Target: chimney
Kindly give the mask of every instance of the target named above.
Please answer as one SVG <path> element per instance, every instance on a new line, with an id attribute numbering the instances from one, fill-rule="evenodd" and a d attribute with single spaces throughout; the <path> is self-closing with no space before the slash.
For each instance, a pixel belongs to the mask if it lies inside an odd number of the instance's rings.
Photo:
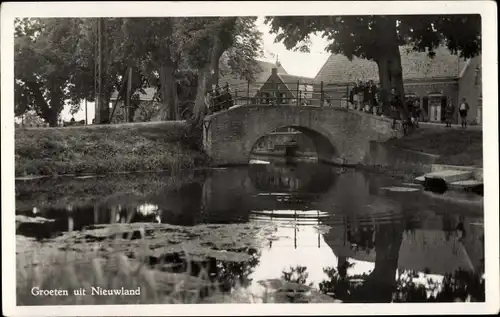
<path id="1" fill-rule="evenodd" d="M 278 71 L 277 73 L 277 68 L 275 67 L 273 68 L 272 69 L 272 75 L 277 75 Z"/>

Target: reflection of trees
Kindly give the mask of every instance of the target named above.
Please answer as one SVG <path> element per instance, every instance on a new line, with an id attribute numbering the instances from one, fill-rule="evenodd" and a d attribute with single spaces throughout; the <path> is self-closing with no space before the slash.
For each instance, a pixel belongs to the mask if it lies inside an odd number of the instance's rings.
<path id="1" fill-rule="evenodd" d="M 210 296 L 215 292 L 229 292 L 234 288 L 239 286 L 244 287 L 248 286 L 253 281 L 249 277 L 254 271 L 255 267 L 259 265 L 260 252 L 250 247 L 248 250 L 241 251 L 251 255 L 250 260 L 238 262 L 230 261 L 222 261 L 208 255 L 202 259 L 189 256 L 182 253 L 174 253 L 166 256 L 158 263 L 154 263 L 155 266 L 169 272 L 176 273 L 187 273 L 192 276 L 195 276 L 205 281 L 209 281 L 211 286 L 204 287 L 199 290 L 202 297 Z"/>
<path id="2" fill-rule="evenodd" d="M 219 261 L 217 264 L 217 269 L 211 271 L 215 274 L 213 279 L 220 285 L 219 290 L 226 292 L 229 292 L 233 288 L 238 286 L 247 287 L 253 281 L 249 277 L 254 271 L 255 267 L 259 264 L 259 260 L 260 254 L 255 251 L 256 250 L 251 250 L 252 257 L 250 261 L 244 262 L 225 262 Z"/>
<path id="3" fill-rule="evenodd" d="M 282 279 L 288 282 L 304 285 L 312 286 L 313 283 L 311 282 L 308 283 L 307 280 L 308 278 L 307 267 L 301 266 L 297 266 L 295 267 L 290 267 L 288 271 L 284 270 L 283 272 L 282 270 Z"/>
<path id="4" fill-rule="evenodd" d="M 390 294 L 390 299 L 386 302 L 453 302 L 460 301 L 485 302 L 485 286 L 484 279 L 478 274 L 468 271 L 458 270 L 451 274 L 446 274 L 440 283 L 428 278 L 425 284 L 418 283 L 414 280 L 418 277 L 418 273 L 414 271 L 403 271 L 395 281 L 394 286 Z M 328 278 L 319 283 L 319 290 L 323 293 L 347 303 L 376 302 L 380 297 L 376 295 L 378 290 L 376 286 L 374 288 L 370 288 L 371 292 L 366 291 L 367 285 L 371 274 L 343 275 L 340 270 L 330 267 L 322 269 Z M 283 272 L 282 278 L 286 281 L 305 285 L 312 284 L 307 282 L 308 273 L 306 267 L 296 267 Z M 350 267 L 355 264 L 342 261 L 346 267 Z"/>

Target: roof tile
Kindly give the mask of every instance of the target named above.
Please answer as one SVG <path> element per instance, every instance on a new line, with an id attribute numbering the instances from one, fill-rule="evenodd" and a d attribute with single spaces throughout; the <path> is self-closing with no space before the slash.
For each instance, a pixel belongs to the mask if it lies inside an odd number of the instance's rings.
<path id="1" fill-rule="evenodd" d="M 403 76 L 404 79 L 424 79 L 454 77 L 458 77 L 465 64 L 464 60 L 453 54 L 445 47 L 439 47 L 435 50 L 436 54 L 433 58 L 428 57 L 427 52 L 422 52 L 408 51 L 408 47 L 400 47 Z M 343 54 L 332 54 L 328 59 L 315 77 L 315 81 L 333 82 L 346 83 L 358 80 L 378 80 L 378 68 L 376 62 L 354 57 L 351 62 Z"/>

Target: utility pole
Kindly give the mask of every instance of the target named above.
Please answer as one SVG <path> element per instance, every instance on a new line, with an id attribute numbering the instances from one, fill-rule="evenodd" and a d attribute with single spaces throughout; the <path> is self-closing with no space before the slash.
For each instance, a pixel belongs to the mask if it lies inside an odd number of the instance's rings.
<path id="1" fill-rule="evenodd" d="M 95 111 L 95 116 L 94 120 L 95 124 L 100 124 L 100 94 L 99 75 L 100 47 L 99 43 L 100 35 L 100 29 L 99 24 L 100 22 L 98 17 L 96 20 L 94 34 L 95 34 L 94 51 L 94 89 Z"/>
<path id="2" fill-rule="evenodd" d="M 95 68 L 95 122 L 98 124 L 105 123 L 107 114 L 109 109 L 105 108 L 110 106 L 104 104 L 103 95 L 103 75 L 102 71 L 103 57 L 103 18 L 97 18 L 96 29 L 96 35 Z"/>
<path id="3" fill-rule="evenodd" d="M 129 67 L 128 71 L 127 88 L 127 89 L 126 110 L 126 112 L 125 110 L 126 116 L 125 121 L 128 122 L 130 121 L 129 115 L 130 116 L 131 99 L 132 79 L 132 67 Z"/>
<path id="4" fill-rule="evenodd" d="M 85 98 L 85 124 L 88 125 L 88 117 L 87 112 L 88 114 L 87 109 L 87 98 Z"/>

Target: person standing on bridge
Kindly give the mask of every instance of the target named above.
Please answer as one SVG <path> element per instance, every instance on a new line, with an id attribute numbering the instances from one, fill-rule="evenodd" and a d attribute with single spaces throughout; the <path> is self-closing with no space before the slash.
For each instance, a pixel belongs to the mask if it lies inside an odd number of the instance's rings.
<path id="1" fill-rule="evenodd" d="M 395 88 L 391 89 L 390 103 L 391 111 L 391 115 L 393 118 L 393 129 L 397 128 L 396 127 L 396 122 L 398 118 L 398 112 L 399 110 L 402 106 L 402 102 L 400 97 Z"/>
<path id="2" fill-rule="evenodd" d="M 228 109 L 234 105 L 234 101 L 233 101 L 231 93 L 231 90 L 228 83 L 226 82 L 224 87 L 223 89 L 224 109 Z"/>

